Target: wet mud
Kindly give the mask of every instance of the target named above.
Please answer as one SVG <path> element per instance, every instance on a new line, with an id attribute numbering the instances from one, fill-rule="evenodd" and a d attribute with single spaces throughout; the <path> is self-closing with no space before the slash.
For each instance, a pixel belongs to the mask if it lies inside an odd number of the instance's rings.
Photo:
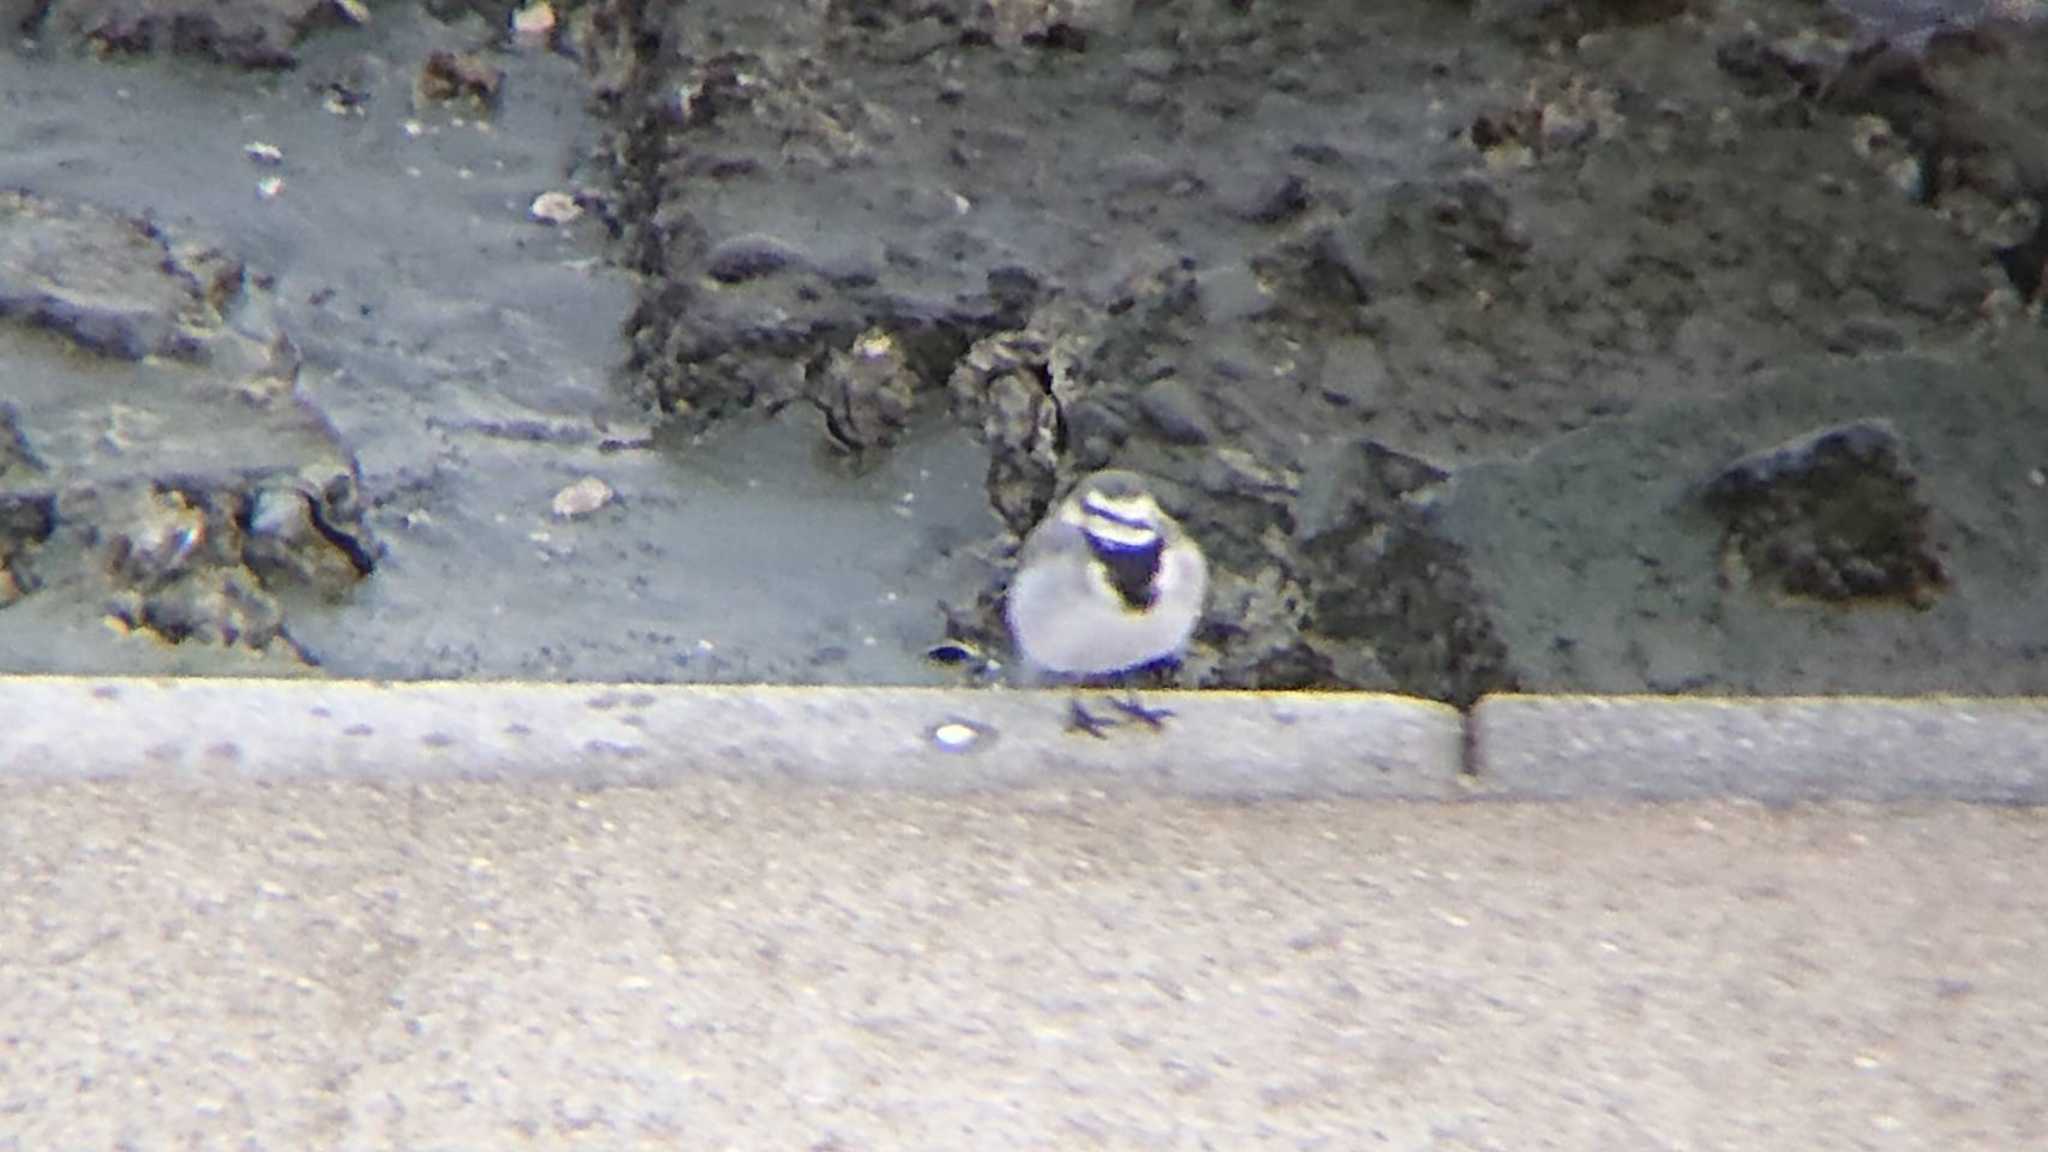
<path id="1" fill-rule="evenodd" d="M 25 34 L 0 69 L 0 651 L 13 669 L 681 680 L 942 682 L 990 676 L 1008 659 L 999 605 L 1018 539 L 1073 479 L 1108 465 L 1144 471 L 1212 559 L 1211 606 L 1173 681 L 1190 686 L 1386 688 L 1464 703 L 1487 691 L 2043 692 L 2048 623 L 2040 560 L 2048 543 L 2048 344 L 2040 333 L 2048 222 L 2048 25 L 2031 6 L 1766 3 L 865 2 L 525 5 L 66 4 L 0 8 Z"/>

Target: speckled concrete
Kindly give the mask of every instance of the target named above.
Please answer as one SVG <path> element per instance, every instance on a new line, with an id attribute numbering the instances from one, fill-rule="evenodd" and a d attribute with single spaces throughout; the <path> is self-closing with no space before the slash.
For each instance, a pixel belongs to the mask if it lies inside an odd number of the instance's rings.
<path id="1" fill-rule="evenodd" d="M 790 780 L 927 793 L 1035 786 L 1138 785 L 1171 793 L 1249 798 L 1282 796 L 1448 798 L 1459 794 L 1465 722 L 1455 709 L 1426 701 L 1364 694 L 1147 693 L 1144 705 L 1172 712 L 1157 729 L 1125 720 L 1096 740 L 1070 728 L 1069 693 L 1027 691 L 559 684 L 0 677 L 0 777 L 100 778 L 124 775 L 189 782 L 370 777 L 407 783 L 455 778 L 549 778 L 586 784 L 652 784 L 707 775 L 751 782 Z M 1115 721 L 1114 697 L 1091 692 L 1091 709 Z"/>
<path id="2" fill-rule="evenodd" d="M 1657 800 L 1730 796 L 1779 803 L 1808 800 L 1892 801 L 1917 798 L 2012 804 L 2048 804 L 2048 699 L 1884 698 L 1727 699 L 1659 697 L 1531 696 L 1487 698 L 1473 711 L 1474 792 L 1502 798 L 1555 800 L 1612 797 Z"/>
<path id="3" fill-rule="evenodd" d="M 1971 807 L 1769 810 L 1747 807 L 1203 801 L 1139 791 L 1027 790 L 953 798 L 702 779 L 596 790 L 563 783 L 165 782 L 10 780 L 0 792 L 0 1148 L 866 1148 L 2023 1149 L 2048 1137 L 2048 983 L 2048 813 Z"/>

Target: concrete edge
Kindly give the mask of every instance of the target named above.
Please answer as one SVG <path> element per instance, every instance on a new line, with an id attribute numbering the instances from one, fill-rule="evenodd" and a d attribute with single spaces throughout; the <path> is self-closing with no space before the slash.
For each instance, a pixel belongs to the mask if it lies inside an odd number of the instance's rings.
<path id="1" fill-rule="evenodd" d="M 1144 701 L 1176 713 L 1159 731 L 1128 723 L 1098 739 L 1066 730 L 1067 693 L 955 688 L 344 681 L 0 676 L 0 779 L 103 779 L 145 775 L 175 781 L 561 779 L 597 786 L 646 785 L 696 775 L 944 794 L 1035 786 L 1129 789 L 1229 798 L 1342 797 L 1431 800 L 1746 799 L 1763 802 L 1944 800 L 2019 805 L 2048 804 L 2048 698 L 1493 696 L 1465 716 L 1448 706 L 1415 698 L 1355 693 L 1155 692 Z"/>
<path id="2" fill-rule="evenodd" d="M 1660 801 L 1730 796 L 1764 802 L 1945 800 L 2016 805 L 2048 804 L 2048 698 L 1876 697 L 1725 698 L 1626 696 L 1502 696 L 1485 698 L 1472 711 L 1471 794 L 1509 800 L 1562 800 L 1603 797 Z"/>
<path id="3" fill-rule="evenodd" d="M 1465 719 L 1450 706 L 1394 696 L 1329 693 L 1147 692 L 1144 703 L 1176 713 L 1158 730 L 1127 722 L 1098 739 L 1069 729 L 1067 693 L 964 689 L 211 679 L 0 677 L 0 778 L 103 779 L 145 775 L 187 781 L 342 779 L 432 780 L 550 778 L 599 785 L 645 785 L 695 775 L 946 793 L 1029 786 L 1138 789 L 1235 798 L 1311 796 L 1447 799 L 1459 795 Z"/>

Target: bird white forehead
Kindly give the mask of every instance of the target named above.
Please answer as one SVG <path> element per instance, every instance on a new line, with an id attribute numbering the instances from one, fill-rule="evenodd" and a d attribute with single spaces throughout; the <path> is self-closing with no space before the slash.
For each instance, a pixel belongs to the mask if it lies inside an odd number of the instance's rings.
<path id="1" fill-rule="evenodd" d="M 1157 542 L 1162 536 L 1158 525 L 1159 509 L 1152 497 L 1141 490 L 1129 493 L 1089 489 L 1082 494 L 1078 508 L 1071 511 L 1070 518 L 1097 544 L 1123 548 L 1146 548 Z"/>
<path id="2" fill-rule="evenodd" d="M 1104 518 L 1131 525 L 1150 525 L 1160 515 L 1157 503 L 1150 494 L 1143 492 L 1112 492 L 1100 490 L 1090 490 L 1084 494 L 1081 503 L 1085 511 L 1095 518 Z"/>
<path id="3" fill-rule="evenodd" d="M 1150 546 L 1161 538 L 1158 530 L 1146 524 L 1130 524 L 1100 516 L 1090 516 L 1084 521 L 1083 530 L 1088 536 L 1101 543 L 1126 548 L 1140 548 Z"/>

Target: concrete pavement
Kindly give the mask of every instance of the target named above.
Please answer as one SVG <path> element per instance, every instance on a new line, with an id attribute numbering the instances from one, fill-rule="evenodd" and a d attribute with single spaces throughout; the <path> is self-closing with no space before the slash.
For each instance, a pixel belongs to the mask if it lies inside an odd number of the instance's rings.
<path id="1" fill-rule="evenodd" d="M 1308 777 L 1269 793 L 1167 775 L 1076 770 L 1047 783 L 997 771 L 969 787 L 931 787 L 886 768 L 821 775 L 786 757 L 720 773 L 651 751 L 634 777 L 550 759 L 539 770 L 417 771 L 493 725 L 408 727 L 458 697 L 343 685 L 316 708 L 378 697 L 401 702 L 371 734 L 306 733 L 301 772 L 269 771 L 270 727 L 245 709 L 231 755 L 207 710 L 226 698 L 129 683 L 44 684 L 117 709 L 173 700 L 190 709 L 187 739 L 161 730 L 100 772 L 25 762 L 32 730 L 49 757 L 120 747 L 104 733 L 55 747 L 15 681 L 0 684 L 7 743 L 0 791 L 0 1149 L 942 1148 L 2019 1149 L 2048 1145 L 2048 810 L 1929 799 L 1768 807 L 1729 797 L 1642 804 L 1605 792 L 1549 803 L 1423 799 Z M 400 735 L 411 760 L 337 762 L 322 744 Z M 637 707 L 650 732 L 700 706 L 655 694 Z M 1383 761 L 1416 768 L 1443 746 L 1408 716 L 1409 751 Z M 534 732 L 549 720 L 553 689 L 523 699 Z M 992 726 L 1011 751 L 1038 747 L 1004 722 Z M 1119 743 L 1062 736 L 1089 758 Z M 862 704 L 890 724 L 902 701 Z"/>
<path id="2" fill-rule="evenodd" d="M 443 682 L 407 683 L 200 678 L 0 677 L 0 773 L 61 779 L 129 775 L 188 780 L 547 778 L 642 785 L 706 775 L 743 780 L 781 779 L 932 794 L 1054 784 L 1135 786 L 1170 794 L 1244 798 L 1363 796 L 1386 798 L 1629 799 L 1745 798 L 1764 801 L 1941 799 L 2013 804 L 2048 804 L 2048 699 L 1862 698 L 1487 697 L 1469 718 L 1428 700 L 1357 693 L 1152 692 L 1145 701 L 1177 714 L 1159 731 L 1128 723 L 1110 739 L 1092 740 L 1065 730 L 1066 694 L 964 689 Z M 1096 711 L 1117 715 L 1099 695 Z"/>

